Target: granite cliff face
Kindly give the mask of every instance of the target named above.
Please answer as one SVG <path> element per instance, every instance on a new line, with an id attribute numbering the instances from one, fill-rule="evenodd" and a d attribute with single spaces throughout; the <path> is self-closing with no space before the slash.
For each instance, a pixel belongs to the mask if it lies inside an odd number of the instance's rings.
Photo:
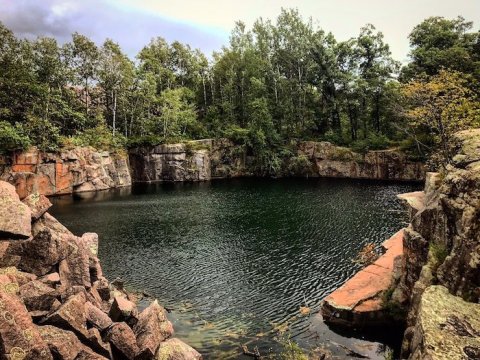
<path id="1" fill-rule="evenodd" d="M 172 144 L 132 149 L 129 154 L 130 162 L 132 169 L 132 177 L 134 181 L 202 181 L 217 178 L 223 178 L 261 175 L 256 172 L 254 158 L 248 154 L 244 146 L 237 145 L 226 139 L 192 141 L 185 144 Z M 282 165 L 275 176 L 280 177 L 290 176 L 311 177 L 331 177 L 418 181 L 423 180 L 425 175 L 424 163 L 411 161 L 403 153 L 394 150 L 376 151 L 370 151 L 363 155 L 327 142 L 300 142 L 293 157 L 283 159 Z"/>
<path id="2" fill-rule="evenodd" d="M 458 146 L 457 153 L 452 163 L 440 174 L 428 174 L 424 195 L 418 199 L 416 206 L 410 206 L 411 224 L 406 230 L 404 248 L 403 273 L 391 299 L 408 307 L 407 327 L 403 347 L 404 356 L 411 355 L 413 359 L 428 355 L 429 333 L 425 328 L 426 313 L 431 311 L 428 304 L 434 304 L 424 296 L 434 296 L 429 289 L 433 284 L 443 288 L 435 292 L 437 300 L 445 304 L 444 313 L 451 317 L 446 324 L 441 326 L 444 337 L 454 336 L 455 328 L 462 327 L 472 328 L 473 333 L 469 335 L 475 345 L 470 344 L 468 349 L 464 349 L 460 346 L 463 342 L 454 342 L 458 353 L 480 353 L 480 329 L 469 322 L 474 320 L 478 321 L 480 293 L 480 130 L 471 130 L 457 133 L 456 140 Z M 458 304 L 458 309 L 450 298 L 454 296 Z M 472 304 L 468 306 L 460 306 L 464 300 Z M 462 354 L 467 358 L 480 358 Z"/>
<path id="3" fill-rule="evenodd" d="M 139 296 L 125 292 L 120 282 L 109 283 L 103 275 L 100 262 L 97 256 L 98 234 L 87 233 L 78 238 L 47 212 L 51 204 L 45 196 L 32 193 L 21 202 L 12 184 L 0 181 L 0 256 L 0 360 L 100 360 L 104 359 L 125 360 L 200 360 L 202 355 L 178 339 L 173 338 L 173 328 L 164 310 L 155 299 L 140 313 L 135 302 Z M 10 216 L 14 216 L 13 223 Z"/>
<path id="4" fill-rule="evenodd" d="M 109 189 L 130 185 L 134 182 L 177 181 L 207 181 L 213 179 L 261 175 L 255 168 L 255 158 L 248 153 L 245 146 L 237 145 L 226 139 L 207 139 L 183 143 L 141 147 L 130 150 L 128 154 L 112 153 L 87 147 L 82 148 L 64 149 L 58 152 L 42 152 L 34 148 L 24 152 L 18 152 L 8 156 L 0 156 L 0 179 L 13 184 L 22 199 L 33 192 L 45 195 L 56 195 Z M 363 155 L 353 152 L 349 149 L 335 146 L 327 142 L 300 142 L 293 157 L 284 159 L 276 177 L 294 176 L 307 177 L 332 177 L 418 181 L 423 180 L 425 174 L 424 165 L 420 162 L 409 161 L 405 155 L 395 150 L 371 151 Z"/>
<path id="5" fill-rule="evenodd" d="M 368 267 L 362 270 L 339 289 L 325 299 L 322 311 L 327 322 L 350 326 L 371 326 L 388 322 L 393 310 L 402 315 L 407 327 L 402 346 L 402 358 L 419 359 L 480 359 L 480 353 L 480 144 L 480 130 L 470 130 L 456 134 L 457 152 L 452 164 L 440 173 L 427 173 L 424 191 L 399 195 L 400 199 L 407 205 L 411 222 L 409 226 L 403 230 L 402 251 L 397 253 L 394 266 L 383 286 L 379 286 L 377 271 L 371 271 Z M 366 308 L 360 304 L 371 304 L 377 298 L 377 307 L 370 306 L 368 316 L 362 316 Z M 377 284 L 374 295 L 367 292 L 364 284 Z M 359 299 L 353 306 L 349 306 L 349 298 L 354 295 Z M 341 296 L 348 289 L 348 296 Z M 388 252 L 377 261 L 388 256 Z M 360 284 L 358 278 L 364 279 Z"/>
<path id="6" fill-rule="evenodd" d="M 410 161 L 404 153 L 396 150 L 391 150 L 369 151 L 365 154 L 356 153 L 347 148 L 336 146 L 327 142 L 300 142 L 298 150 L 298 156 L 306 156 L 312 166 L 307 173 L 310 176 L 356 178 L 391 180 L 412 180 L 419 181 L 424 179 L 425 173 L 424 164 L 417 161 Z"/>
<path id="7" fill-rule="evenodd" d="M 87 147 L 61 151 L 56 153 L 46 153 L 33 148 L 28 151 L 14 154 L 10 156 L 0 156 L 0 179 L 13 184 L 21 198 L 33 193 L 45 195 L 54 195 L 101 190 L 131 185 L 131 180 L 128 157 L 124 155 L 97 151 L 92 148 Z"/>

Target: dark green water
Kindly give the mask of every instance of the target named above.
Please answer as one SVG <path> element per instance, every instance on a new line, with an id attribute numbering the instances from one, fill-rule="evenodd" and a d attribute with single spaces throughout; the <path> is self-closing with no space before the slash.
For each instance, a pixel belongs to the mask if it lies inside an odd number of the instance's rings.
<path id="1" fill-rule="evenodd" d="M 306 349 L 324 346 L 343 356 L 336 342 L 373 357 L 382 358 L 380 342 L 337 335 L 326 327 L 316 313 L 323 298 L 354 274 L 357 269 L 352 260 L 367 242 L 381 243 L 405 224 L 407 216 L 394 195 L 418 189 L 418 185 L 330 179 L 284 179 L 280 180 L 236 179 L 204 183 L 182 184 L 154 184 L 100 193 L 52 198 L 54 205 L 51 213 L 75 233 L 96 232 L 100 235 L 99 255 L 107 278 L 123 277 L 130 288 L 147 291 L 157 297 L 165 307 L 173 309 L 170 315 L 178 336 L 197 348 L 208 358 L 239 358 L 239 345 L 248 343 L 250 348 L 258 346 L 263 354 L 277 347 L 276 338 L 280 329 Z M 309 306 L 312 314 L 304 316 L 300 313 L 300 306 Z"/>

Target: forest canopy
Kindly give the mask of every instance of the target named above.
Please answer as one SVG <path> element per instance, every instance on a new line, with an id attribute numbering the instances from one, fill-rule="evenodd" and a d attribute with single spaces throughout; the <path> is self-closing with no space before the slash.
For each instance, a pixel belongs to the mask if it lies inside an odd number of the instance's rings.
<path id="1" fill-rule="evenodd" d="M 176 41 L 169 43 L 161 37 L 154 38 L 131 60 L 114 40 L 107 39 L 100 47 L 82 34 L 74 33 L 70 42 L 61 45 L 53 38 L 41 37 L 33 41 L 18 38 L 0 22 L 0 152 L 24 149 L 33 144 L 43 150 L 54 150 L 69 144 L 113 148 L 205 138 L 227 137 L 250 148 L 264 163 L 274 161 L 288 145 L 301 140 L 325 140 L 361 151 L 397 146 L 423 157 L 446 141 L 451 131 L 479 125 L 480 61 L 480 32 L 472 30 L 473 24 L 462 18 L 450 19 L 431 17 L 415 27 L 410 34 L 410 62 L 404 66 L 393 58 L 381 32 L 369 24 L 361 28 L 357 36 L 346 41 L 337 41 L 333 35 L 313 25 L 312 19 L 303 19 L 296 9 L 283 9 L 276 22 L 259 18 L 250 29 L 238 21 L 232 32 L 229 44 L 209 57 L 198 50 Z"/>

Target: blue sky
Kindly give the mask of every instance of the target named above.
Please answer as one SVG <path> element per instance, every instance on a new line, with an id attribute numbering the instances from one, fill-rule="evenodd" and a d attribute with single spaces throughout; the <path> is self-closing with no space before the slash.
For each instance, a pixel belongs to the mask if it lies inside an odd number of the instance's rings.
<path id="1" fill-rule="evenodd" d="M 69 40 L 71 33 L 77 31 L 88 36 L 100 44 L 108 37 L 118 42 L 127 53 L 132 57 L 155 36 L 162 36 L 169 41 L 178 40 L 200 49 L 209 54 L 228 42 L 229 34 L 236 20 L 241 20 L 251 25 L 257 17 L 276 19 L 282 7 L 298 8 L 304 17 L 312 17 L 314 23 L 327 31 L 332 31 L 338 40 L 344 40 L 357 35 L 361 26 L 371 23 L 384 33 L 386 41 L 390 44 L 394 57 L 399 60 L 406 61 L 408 51 L 408 34 L 414 26 L 427 17 L 436 15 L 450 17 L 463 16 L 468 20 L 474 21 L 475 29 L 479 30 L 480 18 L 480 0 L 474 0 L 303 0 L 155 0 L 0 0 L 0 20 L 20 37 L 54 36 L 62 43 Z"/>

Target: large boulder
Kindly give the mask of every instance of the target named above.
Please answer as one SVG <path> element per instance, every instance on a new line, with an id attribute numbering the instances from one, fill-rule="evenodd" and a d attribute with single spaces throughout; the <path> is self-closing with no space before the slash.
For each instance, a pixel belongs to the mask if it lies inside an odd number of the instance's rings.
<path id="1" fill-rule="evenodd" d="M 73 251 L 69 243 L 68 239 L 48 228 L 45 228 L 36 234 L 33 239 L 22 242 L 21 257 L 19 268 L 27 272 L 33 273 L 38 276 L 42 276 L 54 271 L 60 262 L 67 257 L 68 254 Z"/>
<path id="2" fill-rule="evenodd" d="M 0 317 L 0 350 L 2 358 L 11 359 L 36 360 L 51 360 L 53 359 L 47 344 L 43 341 L 32 320 L 20 299 L 12 294 L 10 294 L 0 291 L 0 310 L 2 314 Z"/>
<path id="3" fill-rule="evenodd" d="M 57 291 L 49 286 L 38 280 L 34 280 L 20 287 L 19 290 L 20 297 L 23 301 L 28 311 L 50 311 L 57 298 Z"/>
<path id="4" fill-rule="evenodd" d="M 410 347 L 411 354 L 410 359 L 414 360 L 429 359 L 480 359 L 480 304 L 464 302 L 461 298 L 451 295 L 444 286 L 430 286 L 423 293 L 417 317 L 417 321 Z"/>
<path id="5" fill-rule="evenodd" d="M 66 302 L 62 304 L 60 308 L 46 318 L 41 324 L 52 325 L 65 330 L 71 331 L 82 341 L 86 341 L 88 337 L 87 322 L 85 311 L 86 298 L 85 293 L 80 292 L 75 295 L 71 296 Z"/>
<path id="6" fill-rule="evenodd" d="M 68 242 L 70 250 L 66 258 L 61 261 L 59 267 L 59 274 L 62 285 L 66 287 L 78 286 L 82 286 L 86 288 L 91 288 L 90 267 L 90 251 L 87 249 L 86 244 L 79 238 L 74 236 L 72 237 L 68 237 Z"/>
<path id="7" fill-rule="evenodd" d="M 29 207 L 21 202 L 14 186 L 4 181 L 0 181 L 0 238 L 7 239 L 28 239 L 31 235 L 31 212 Z"/>
<path id="8" fill-rule="evenodd" d="M 135 336 L 132 330 L 125 322 L 113 324 L 106 332 L 105 340 L 109 342 L 111 345 L 114 358 L 134 360 L 139 351 Z"/>
<path id="9" fill-rule="evenodd" d="M 171 323 L 167 318 L 165 309 L 159 305 L 157 300 L 154 300 L 139 316 L 138 321 L 134 328 L 134 331 L 136 335 L 137 341 L 140 351 L 138 357 L 139 360 L 147 359 L 151 359 L 155 354 L 161 342 L 162 342 L 172 336 L 173 332 L 173 327 Z"/>
<path id="10" fill-rule="evenodd" d="M 43 195 L 37 193 L 33 193 L 28 196 L 24 199 L 23 198 L 23 203 L 30 207 L 32 220 L 38 220 L 52 205 L 50 201 Z"/>
<path id="11" fill-rule="evenodd" d="M 112 319 L 104 312 L 89 302 L 86 302 L 85 307 L 85 313 L 88 324 L 102 331 L 103 331 L 110 327 L 113 323 Z"/>
<path id="12" fill-rule="evenodd" d="M 196 350 L 180 340 L 176 338 L 171 338 L 160 344 L 158 351 L 155 358 L 157 360 L 201 360 L 202 358 L 201 354 L 196 351 Z"/>
<path id="13" fill-rule="evenodd" d="M 47 344 L 51 352 L 55 357 L 55 359 L 64 360 L 90 359 L 101 360 L 105 360 L 106 358 L 95 353 L 80 342 L 73 332 L 48 325 L 38 327 L 39 332 L 43 341 Z"/>
<path id="14" fill-rule="evenodd" d="M 115 296 L 110 310 L 109 315 L 113 321 L 117 322 L 121 322 L 123 321 L 127 323 L 131 326 L 135 325 L 138 320 L 138 311 L 136 306 L 133 302 L 129 300 L 124 296 L 119 295 Z"/>

